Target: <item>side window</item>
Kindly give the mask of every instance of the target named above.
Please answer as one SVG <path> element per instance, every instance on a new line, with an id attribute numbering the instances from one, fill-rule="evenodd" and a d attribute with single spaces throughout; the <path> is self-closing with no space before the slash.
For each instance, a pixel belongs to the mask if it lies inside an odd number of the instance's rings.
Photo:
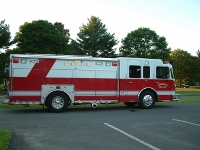
<path id="1" fill-rule="evenodd" d="M 167 67 L 156 67 L 156 78 L 168 79 L 169 77 L 169 68 Z"/>
<path id="2" fill-rule="evenodd" d="M 150 67 L 148 66 L 144 66 L 143 69 L 143 77 L 146 78 L 150 78 Z"/>
<path id="3" fill-rule="evenodd" d="M 132 78 L 141 78 L 141 66 L 129 66 L 129 77 Z"/>

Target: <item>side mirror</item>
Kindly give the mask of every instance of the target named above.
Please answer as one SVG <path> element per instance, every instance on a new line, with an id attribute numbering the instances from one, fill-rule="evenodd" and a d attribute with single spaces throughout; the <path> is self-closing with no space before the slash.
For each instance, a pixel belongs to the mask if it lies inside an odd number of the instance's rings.
<path id="1" fill-rule="evenodd" d="M 10 70 L 8 69 L 10 68 L 6 67 L 5 66 L 4 73 L 8 73 L 6 72 Z"/>

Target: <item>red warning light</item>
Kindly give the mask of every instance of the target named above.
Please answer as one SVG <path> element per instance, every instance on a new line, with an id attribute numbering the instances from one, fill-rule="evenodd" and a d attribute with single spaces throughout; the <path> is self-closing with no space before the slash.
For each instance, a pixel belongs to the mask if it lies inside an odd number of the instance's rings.
<path id="1" fill-rule="evenodd" d="M 56 89 L 60 89 L 60 86 L 58 85 L 57 84 Z"/>
<path id="2" fill-rule="evenodd" d="M 17 58 L 13 58 L 12 62 L 15 63 L 19 63 L 19 59 Z"/>
<path id="3" fill-rule="evenodd" d="M 118 62 L 112 62 L 112 66 L 118 66 Z"/>

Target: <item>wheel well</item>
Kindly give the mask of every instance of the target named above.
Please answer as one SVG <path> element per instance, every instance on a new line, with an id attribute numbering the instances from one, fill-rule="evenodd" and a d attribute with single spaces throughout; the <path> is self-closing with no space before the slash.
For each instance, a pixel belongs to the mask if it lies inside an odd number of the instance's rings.
<path id="1" fill-rule="evenodd" d="M 158 101 L 158 96 L 155 90 L 154 90 L 150 88 L 145 88 L 147 89 L 142 90 L 139 95 L 139 98 L 141 94 L 146 91 L 150 91 L 155 95 L 156 101 L 157 103 Z"/>
<path id="2" fill-rule="evenodd" d="M 49 93 L 45 100 L 45 104 L 46 104 L 48 97 L 53 93 L 61 93 L 65 94 L 69 101 L 69 104 L 71 104 L 71 99 L 69 95 L 63 91 L 54 91 L 50 93 Z"/>

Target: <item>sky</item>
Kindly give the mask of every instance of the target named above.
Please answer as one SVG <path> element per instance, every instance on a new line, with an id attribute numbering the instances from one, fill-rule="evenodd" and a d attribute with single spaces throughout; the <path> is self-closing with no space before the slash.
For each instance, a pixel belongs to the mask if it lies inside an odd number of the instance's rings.
<path id="1" fill-rule="evenodd" d="M 114 33 L 116 38 L 119 42 L 118 47 L 121 47 L 121 40 L 126 37 L 128 33 L 142 27 L 147 27 L 156 32 L 159 36 L 163 36 L 165 37 L 169 47 L 173 50 L 179 48 L 195 56 L 198 49 L 200 49 L 200 0 L 1 0 L 0 13 L 0 21 L 5 19 L 5 23 L 9 24 L 12 39 L 15 35 L 15 33 L 19 31 L 19 27 L 25 23 L 23 22 L 31 22 L 37 20 L 46 20 L 52 23 L 59 22 L 64 23 L 65 28 L 70 30 L 71 39 L 76 39 L 79 28 L 83 24 L 87 24 L 90 17 L 95 16 L 101 18 L 102 23 L 106 25 L 107 31 L 112 34 Z"/>

